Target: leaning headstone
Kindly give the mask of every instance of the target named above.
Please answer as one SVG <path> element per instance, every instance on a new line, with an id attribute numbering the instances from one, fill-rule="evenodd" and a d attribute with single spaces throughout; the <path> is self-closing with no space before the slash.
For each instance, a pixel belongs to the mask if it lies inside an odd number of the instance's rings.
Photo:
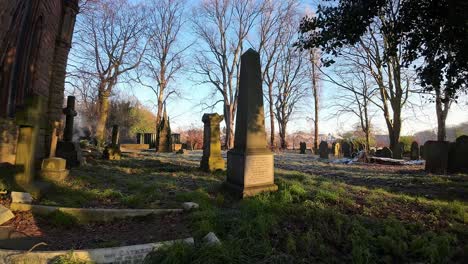
<path id="1" fill-rule="evenodd" d="M 119 142 L 119 126 L 117 125 L 113 125 L 112 132 L 111 144 L 110 146 L 106 146 L 103 153 L 103 158 L 107 160 L 120 160 L 121 158 L 121 152 Z"/>
<path id="2" fill-rule="evenodd" d="M 52 181 L 61 181 L 65 180 L 68 176 L 69 172 L 66 168 L 66 160 L 62 158 L 56 157 L 56 150 L 58 137 L 57 134 L 57 130 L 59 123 L 55 121 L 52 127 L 51 140 L 51 144 L 50 149 L 49 158 L 43 160 L 41 167 L 41 177 L 47 180 Z"/>
<path id="3" fill-rule="evenodd" d="M 413 141 L 411 145 L 411 149 L 410 158 L 412 160 L 419 160 L 420 154 L 420 149 L 418 143 L 415 141 Z"/>
<path id="4" fill-rule="evenodd" d="M 14 214 L 9 209 L 4 206 L 0 204 L 0 224 L 1 226 L 4 222 L 5 223 L 13 218 L 14 218 Z"/>
<path id="5" fill-rule="evenodd" d="M 447 172 L 448 164 L 448 159 L 450 143 L 446 141 L 427 141 L 424 146 L 424 155 L 426 160 L 425 167 L 426 172 L 444 174 Z"/>
<path id="6" fill-rule="evenodd" d="M 74 117 L 78 114 L 75 110 L 75 96 L 68 96 L 67 101 L 67 107 L 63 109 L 63 112 L 66 116 L 66 120 L 63 138 L 63 141 L 58 141 L 57 147 L 56 156 L 65 159 L 67 168 L 79 166 L 82 162 L 82 158 L 81 149 L 78 142 L 73 142 L 73 137 Z"/>
<path id="7" fill-rule="evenodd" d="M 228 164 L 226 185 L 237 192 L 241 194 L 242 197 L 251 196 L 264 191 L 275 191 L 279 188 L 274 183 L 274 155 L 267 147 L 264 112 L 262 82 L 261 78 L 260 57 L 258 53 L 250 49 L 241 56 L 241 66 L 237 113 L 236 120 L 234 148 L 228 152 Z"/>
<path id="8" fill-rule="evenodd" d="M 220 129 L 220 122 L 222 122 L 224 118 L 223 116 L 216 113 L 211 114 L 204 114 L 202 118 L 204 125 L 203 155 L 200 165 L 200 168 L 205 171 L 225 170 L 225 162 L 222 156 L 221 152 Z"/>
<path id="9" fill-rule="evenodd" d="M 388 147 L 384 147 L 384 149 L 383 147 L 380 153 L 380 157 L 387 158 L 392 158 L 393 156 L 392 150 Z"/>
<path id="10" fill-rule="evenodd" d="M 320 158 L 324 159 L 328 159 L 328 143 L 325 141 L 321 141 L 321 143 L 319 145 L 319 154 Z"/>
<path id="11" fill-rule="evenodd" d="M 343 156 L 347 158 L 351 158 L 351 147 L 349 142 L 345 141 L 342 144 L 342 150 Z"/>
<path id="12" fill-rule="evenodd" d="M 163 119 L 161 120 L 157 130 L 157 140 L 156 138 L 157 146 L 157 151 L 161 153 L 167 153 L 172 152 L 171 133 L 170 123 L 165 106 L 164 109 Z"/>
<path id="13" fill-rule="evenodd" d="M 468 172 L 468 136 L 464 135 L 457 138 L 455 143 L 453 143 L 453 147 L 450 149 L 448 167 L 449 172 L 455 173 L 460 172 Z"/>
<path id="14" fill-rule="evenodd" d="M 394 147 L 392 151 L 393 155 L 392 157 L 395 159 L 402 159 L 403 157 L 404 148 L 404 144 L 402 142 L 398 142 Z"/>
<path id="15" fill-rule="evenodd" d="M 306 154 L 306 143 L 304 142 L 300 142 L 300 154 Z"/>

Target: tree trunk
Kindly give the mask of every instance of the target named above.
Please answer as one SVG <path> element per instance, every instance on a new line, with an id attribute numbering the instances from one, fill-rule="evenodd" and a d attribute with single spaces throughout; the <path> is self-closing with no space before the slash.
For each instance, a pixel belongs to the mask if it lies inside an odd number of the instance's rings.
<path id="1" fill-rule="evenodd" d="M 318 76 L 316 70 L 316 66 L 315 62 L 316 58 L 315 59 L 315 54 L 312 53 L 313 58 L 312 59 L 312 83 L 313 87 L 314 107 L 314 144 L 313 149 L 314 147 L 314 153 L 318 154 L 319 138 L 318 140 L 319 130 L 319 97 L 317 84 L 317 80 Z"/>
<path id="2" fill-rule="evenodd" d="M 279 126 L 280 131 L 279 135 L 280 133 L 280 141 L 281 149 L 287 149 L 286 132 L 286 124 L 280 124 Z"/>
<path id="3" fill-rule="evenodd" d="M 231 106 L 230 104 L 225 104 L 224 107 L 224 115 L 226 126 L 226 132 L 225 145 L 227 149 L 232 149 L 234 146 L 234 110 Z"/>
<path id="4" fill-rule="evenodd" d="M 365 149 L 368 154 L 370 150 L 370 133 L 369 129 L 366 129 L 365 135 L 366 145 Z"/>
<path id="5" fill-rule="evenodd" d="M 313 87 L 314 105 L 314 144 L 313 149 L 314 147 L 314 153 L 318 154 L 319 138 L 319 121 L 318 117 L 319 113 L 319 107 L 318 105 L 319 101 L 317 89 L 316 85 L 316 79 L 314 76 L 313 80 L 313 84 L 314 88 Z M 314 66 L 313 66 L 314 68 L 316 67 Z"/>
<path id="6" fill-rule="evenodd" d="M 316 92 L 314 92 L 314 105 L 315 103 L 314 111 L 315 115 L 314 122 L 314 153 L 318 154 L 319 138 L 319 130 L 318 109 L 318 97 Z"/>
<path id="7" fill-rule="evenodd" d="M 163 108 L 164 104 L 163 99 L 164 98 L 163 91 L 164 90 L 160 89 L 159 94 L 157 105 L 156 125 L 156 132 L 160 124 L 162 117 L 163 113 Z"/>
<path id="8" fill-rule="evenodd" d="M 436 90 L 436 112 L 438 125 L 437 136 L 437 140 L 440 141 L 445 141 L 446 139 L 446 120 L 450 106 L 450 102 L 449 100 L 443 101 L 440 94 L 440 90 Z"/>
<path id="9" fill-rule="evenodd" d="M 269 100 L 270 122 L 270 131 L 271 129 L 270 136 L 270 145 L 271 149 L 274 149 L 275 147 L 275 119 L 274 114 L 273 95 L 273 83 L 270 83 L 268 92 Z"/>
<path id="10" fill-rule="evenodd" d="M 98 97 L 98 118 L 96 128 L 96 138 L 98 142 L 98 145 L 102 145 L 105 141 L 105 126 L 107 121 L 109 108 L 109 97 L 104 93 L 106 92 L 99 92 Z"/>

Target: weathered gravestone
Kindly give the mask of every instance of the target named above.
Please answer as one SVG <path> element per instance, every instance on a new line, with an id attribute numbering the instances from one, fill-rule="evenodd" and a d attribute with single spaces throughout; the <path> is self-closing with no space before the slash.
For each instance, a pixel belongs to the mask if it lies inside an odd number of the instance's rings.
<path id="1" fill-rule="evenodd" d="M 380 153 L 380 157 L 387 158 L 392 158 L 393 156 L 392 150 L 388 147 L 384 147 L 384 149 L 383 147 Z"/>
<path id="2" fill-rule="evenodd" d="M 421 145 L 420 148 L 420 155 L 421 159 L 425 160 L 424 151 L 424 145 Z"/>
<path id="3" fill-rule="evenodd" d="M 411 149 L 410 158 L 412 160 L 419 160 L 420 154 L 420 149 L 418 143 L 415 141 L 413 141 L 411 145 Z"/>
<path id="4" fill-rule="evenodd" d="M 225 162 L 223 158 L 221 153 L 220 130 L 220 122 L 222 122 L 224 117 L 216 113 L 211 114 L 204 114 L 202 118 L 204 125 L 203 153 L 203 154 L 200 166 L 202 170 L 207 171 L 225 170 Z"/>
<path id="5" fill-rule="evenodd" d="M 464 135 L 457 138 L 455 143 L 452 143 L 451 146 L 449 156 L 448 167 L 448 171 L 453 173 L 462 172 L 468 172 L 468 136 Z"/>
<path id="6" fill-rule="evenodd" d="M 393 155 L 392 157 L 395 159 L 402 159 L 403 157 L 404 148 L 404 144 L 401 142 L 399 142 L 399 143 L 395 145 L 392 151 Z"/>
<path id="7" fill-rule="evenodd" d="M 325 141 L 321 141 L 319 145 L 319 154 L 320 158 L 324 159 L 328 159 L 328 143 Z"/>
<path id="8" fill-rule="evenodd" d="M 41 168 L 41 177 L 48 180 L 53 181 L 61 181 L 65 180 L 68 176 L 69 172 L 66 168 L 66 160 L 58 157 L 55 157 L 58 137 L 57 134 L 57 129 L 59 125 L 59 122 L 54 122 L 52 126 L 51 140 L 51 144 L 50 149 L 49 158 L 43 160 Z"/>
<path id="9" fill-rule="evenodd" d="M 349 143 L 346 141 L 345 140 L 342 144 L 342 150 L 343 156 L 347 158 L 351 158 L 351 148 L 350 143 Z"/>
<path id="10" fill-rule="evenodd" d="M 306 143 L 304 142 L 300 142 L 300 154 L 306 154 Z"/>
<path id="11" fill-rule="evenodd" d="M 120 160 L 121 158 L 121 152 L 119 142 L 119 126 L 117 125 L 113 125 L 112 129 L 112 133 L 111 144 L 108 146 L 106 146 L 103 152 L 103 158 L 107 160 Z"/>
<path id="12" fill-rule="evenodd" d="M 180 141 L 180 134 L 176 133 L 175 133 L 171 134 L 172 151 L 175 152 L 177 152 L 182 149 L 183 145 Z"/>
<path id="13" fill-rule="evenodd" d="M 75 110 L 75 96 L 68 96 L 67 101 L 67 107 L 63 109 L 63 112 L 66 116 L 66 120 L 63 137 L 63 141 L 58 141 L 57 147 L 56 156 L 65 159 L 67 168 L 79 166 L 82 162 L 82 156 L 81 149 L 78 143 L 73 141 L 73 135 L 74 117 L 78 114 Z"/>
<path id="14" fill-rule="evenodd" d="M 242 197 L 251 196 L 264 191 L 275 191 L 279 188 L 274 183 L 274 160 L 273 153 L 267 148 L 263 100 L 263 95 L 260 62 L 260 55 L 255 51 L 250 49 L 241 56 L 241 66 L 238 105 L 237 111 L 234 148 L 228 152 L 227 186 L 241 194 Z"/>
<path id="15" fill-rule="evenodd" d="M 427 141 L 424 146 L 424 154 L 426 162 L 425 165 L 425 171 L 432 173 L 444 174 L 447 172 L 448 164 L 448 159 L 450 143 L 446 141 Z"/>
<path id="16" fill-rule="evenodd" d="M 164 112 L 163 119 L 161 120 L 157 130 L 157 151 L 163 153 L 172 152 L 171 133 L 171 131 L 169 119 L 167 113 L 165 106 L 164 108 Z"/>

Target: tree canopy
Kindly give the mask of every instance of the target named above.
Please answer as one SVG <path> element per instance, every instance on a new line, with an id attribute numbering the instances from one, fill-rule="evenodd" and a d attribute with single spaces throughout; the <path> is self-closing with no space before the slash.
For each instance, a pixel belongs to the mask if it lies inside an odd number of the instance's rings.
<path id="1" fill-rule="evenodd" d="M 393 56 L 401 46 L 403 59 L 406 66 L 412 66 L 416 68 L 420 80 L 420 84 L 426 92 L 432 93 L 436 90 L 444 90 L 446 96 L 445 100 L 456 100 L 460 92 L 466 92 L 468 83 L 468 28 L 468 2 L 464 0 L 324 0 L 325 5 L 318 5 L 316 16 L 303 18 L 300 28 L 301 35 L 298 44 L 301 48 L 308 49 L 320 47 L 326 54 L 332 55 L 322 60 L 327 67 L 334 62 L 333 57 L 339 56 L 342 49 L 356 44 L 361 38 L 365 34 L 375 26 L 382 32 L 387 33 L 385 41 L 389 48 L 386 51 L 386 56 Z"/>

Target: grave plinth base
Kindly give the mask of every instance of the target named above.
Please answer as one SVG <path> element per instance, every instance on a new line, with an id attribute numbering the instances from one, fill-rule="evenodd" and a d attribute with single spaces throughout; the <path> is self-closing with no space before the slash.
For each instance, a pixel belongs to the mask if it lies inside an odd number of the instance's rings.
<path id="1" fill-rule="evenodd" d="M 274 184 L 274 155 L 266 149 L 262 150 L 256 150 L 239 153 L 235 151 L 228 151 L 228 169 L 226 185 L 229 189 L 238 194 L 240 194 L 242 198 L 255 195 L 262 192 L 269 192 L 278 190 L 278 186 Z"/>
<path id="2" fill-rule="evenodd" d="M 78 143 L 77 142 L 73 142 L 59 141 L 57 145 L 56 156 L 65 159 L 66 161 L 67 168 L 76 167 L 82 164 L 82 156 L 81 149 Z"/>
<path id="3" fill-rule="evenodd" d="M 61 181 L 65 180 L 68 176 L 69 172 L 66 168 L 66 160 L 61 158 L 57 158 L 56 157 L 52 158 L 44 159 L 42 163 L 42 169 L 40 174 L 43 179 L 51 181 Z"/>

